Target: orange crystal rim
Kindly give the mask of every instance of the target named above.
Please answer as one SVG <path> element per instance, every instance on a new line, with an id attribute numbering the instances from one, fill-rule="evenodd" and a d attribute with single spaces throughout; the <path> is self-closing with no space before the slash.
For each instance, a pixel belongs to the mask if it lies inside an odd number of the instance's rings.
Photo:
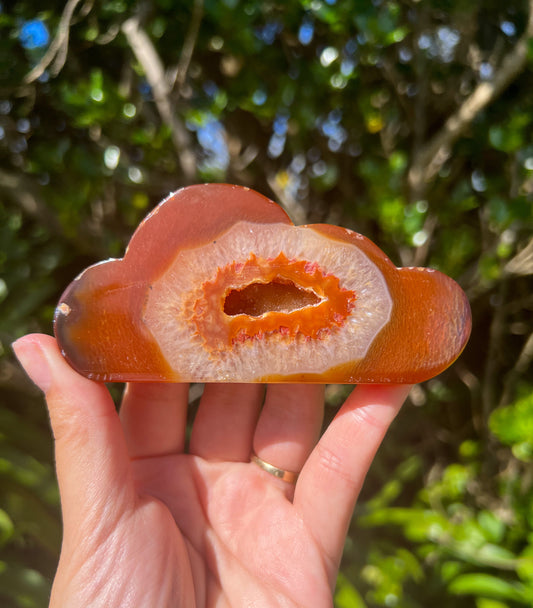
<path id="1" fill-rule="evenodd" d="M 283 252 L 275 258 L 261 258 L 252 253 L 246 262 L 233 262 L 218 269 L 215 279 L 202 283 L 200 294 L 193 306 L 191 321 L 196 328 L 195 334 L 203 339 L 205 346 L 211 350 L 230 350 L 237 344 L 252 340 L 260 340 L 275 336 L 284 339 L 302 338 L 306 340 L 321 339 L 342 327 L 354 308 L 357 297 L 354 291 L 343 288 L 338 277 L 323 271 L 317 263 L 304 260 L 289 259 Z M 254 283 L 268 284 L 274 282 L 288 282 L 303 290 L 314 293 L 319 299 L 318 304 L 308 305 L 289 311 L 270 311 L 257 316 L 240 313 L 229 315 L 224 312 L 225 301 L 231 291 L 244 289 Z"/>

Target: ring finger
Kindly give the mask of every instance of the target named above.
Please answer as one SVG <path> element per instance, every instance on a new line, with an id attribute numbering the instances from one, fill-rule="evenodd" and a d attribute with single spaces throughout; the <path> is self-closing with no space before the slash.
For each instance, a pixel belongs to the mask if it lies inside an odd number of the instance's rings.
<path id="1" fill-rule="evenodd" d="M 322 425 L 324 408 L 324 386 L 313 384 L 274 384 L 268 386 L 264 405 L 256 427 L 253 443 L 253 451 L 261 460 L 275 468 L 296 473 L 300 471 L 319 438 Z M 280 482 L 286 486 L 286 482 Z"/>

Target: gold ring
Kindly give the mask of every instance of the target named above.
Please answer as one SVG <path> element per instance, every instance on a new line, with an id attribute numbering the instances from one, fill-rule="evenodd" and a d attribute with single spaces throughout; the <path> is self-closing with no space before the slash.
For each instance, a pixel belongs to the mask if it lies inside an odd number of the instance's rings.
<path id="1" fill-rule="evenodd" d="M 295 472 L 290 471 L 278 468 L 271 464 L 265 461 L 260 458 L 253 452 L 251 456 L 251 461 L 257 465 L 262 469 L 268 473 L 281 480 L 291 484 L 295 484 L 297 480 L 299 474 Z"/>

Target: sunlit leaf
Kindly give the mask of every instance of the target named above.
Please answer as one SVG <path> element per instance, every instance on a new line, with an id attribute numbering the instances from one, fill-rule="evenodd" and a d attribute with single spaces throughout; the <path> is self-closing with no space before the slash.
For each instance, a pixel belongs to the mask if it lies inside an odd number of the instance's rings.
<path id="1" fill-rule="evenodd" d="M 521 601 L 525 603 L 526 597 L 523 586 L 519 584 L 509 582 L 499 577 L 481 573 L 473 573 L 460 575 L 449 584 L 448 589 L 452 594 L 459 595 L 473 595 L 513 601 Z"/>
<path id="2" fill-rule="evenodd" d="M 533 459 L 533 392 L 517 400 L 513 405 L 503 407 L 493 412 L 489 421 L 491 431 L 504 443 L 511 446 L 515 451 L 515 455 L 521 459 L 527 461 Z"/>
<path id="3" fill-rule="evenodd" d="M 362 597 L 355 587 L 352 585 L 344 575 L 340 574 L 338 577 L 335 595 L 334 599 L 335 603 L 335 608 L 366 608 L 366 605 Z"/>

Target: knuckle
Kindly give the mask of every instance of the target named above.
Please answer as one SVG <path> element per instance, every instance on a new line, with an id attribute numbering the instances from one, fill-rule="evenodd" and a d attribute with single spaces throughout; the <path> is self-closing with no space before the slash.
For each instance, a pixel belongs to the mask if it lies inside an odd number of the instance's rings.
<path id="1" fill-rule="evenodd" d="M 355 489 L 360 484 L 353 471 L 350 463 L 343 459 L 339 453 L 328 447 L 320 444 L 317 447 L 319 459 L 319 464 L 326 476 L 333 476 L 337 479 L 342 481 L 345 485 Z"/>

